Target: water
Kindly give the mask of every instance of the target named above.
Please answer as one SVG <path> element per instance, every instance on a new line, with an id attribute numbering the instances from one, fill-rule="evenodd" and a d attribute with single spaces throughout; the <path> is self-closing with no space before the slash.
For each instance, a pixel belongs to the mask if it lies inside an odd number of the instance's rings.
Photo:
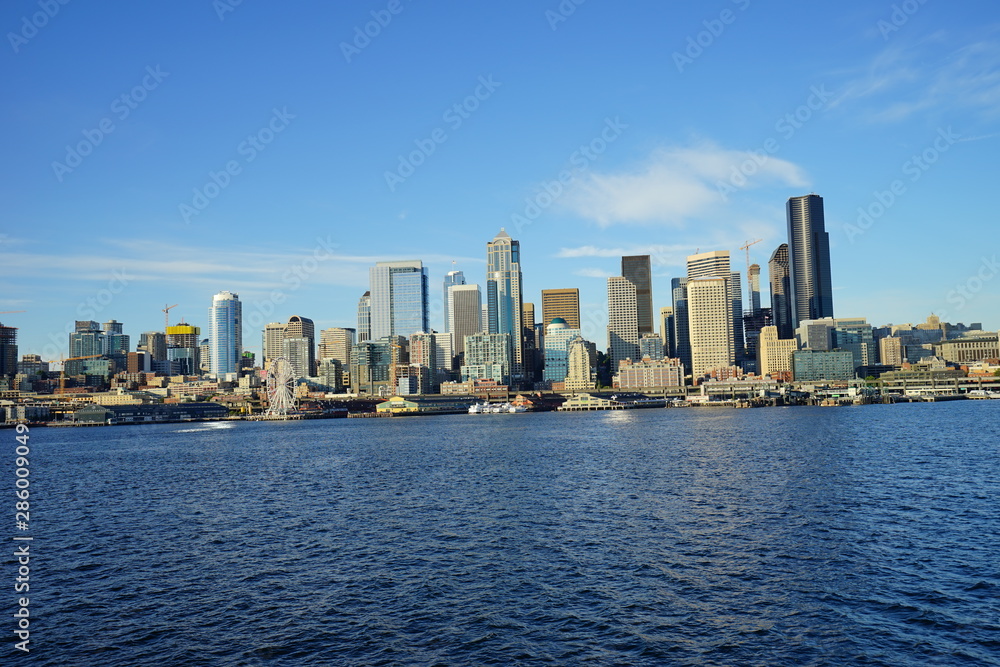
<path id="1" fill-rule="evenodd" d="M 107 666 L 164 665 L 502 665 L 973 665 L 1000 664 L 1000 460 L 1000 401 L 848 408 L 706 409 L 219 424 L 32 430 L 32 653 L 25 661 L 6 640 L 3 664 Z M 13 450 L 13 431 L 0 431 L 5 453 Z"/>

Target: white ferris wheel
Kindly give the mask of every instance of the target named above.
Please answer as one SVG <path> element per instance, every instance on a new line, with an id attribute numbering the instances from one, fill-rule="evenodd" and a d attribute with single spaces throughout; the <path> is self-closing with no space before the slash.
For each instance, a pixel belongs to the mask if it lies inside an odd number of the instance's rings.
<path id="1" fill-rule="evenodd" d="M 266 414 L 270 416 L 284 416 L 295 411 L 294 384 L 295 379 L 292 367 L 289 361 L 283 357 L 279 357 L 271 361 L 266 374 L 266 385 L 269 405 Z"/>

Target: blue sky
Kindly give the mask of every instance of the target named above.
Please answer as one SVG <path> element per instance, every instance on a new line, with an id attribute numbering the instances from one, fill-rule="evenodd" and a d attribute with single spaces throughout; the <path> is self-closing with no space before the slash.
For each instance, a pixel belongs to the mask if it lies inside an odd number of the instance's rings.
<path id="1" fill-rule="evenodd" d="M 606 276 L 617 275 L 621 254 L 652 254 L 654 307 L 669 305 L 669 278 L 684 274 L 684 257 L 698 250 L 731 250 L 734 267 L 745 271 L 744 241 L 758 239 L 750 258 L 763 265 L 784 237 L 784 202 L 812 191 L 825 198 L 837 316 L 865 316 L 874 324 L 923 321 L 931 312 L 1000 329 L 1000 272 L 994 192 L 1000 143 L 1000 14 L 994 1 L 767 3 L 747 0 L 689 3 L 587 1 L 274 3 L 227 0 L 178 3 L 14 1 L 0 8 L 3 136 L 0 187 L 0 307 L 2 323 L 19 327 L 20 353 L 65 354 L 66 329 L 77 319 L 121 320 L 135 342 L 142 331 L 163 328 L 163 305 L 177 304 L 170 317 L 205 327 L 212 294 L 235 290 L 244 302 L 245 346 L 258 351 L 262 324 L 296 314 L 313 318 L 318 328 L 355 325 L 356 300 L 367 288 L 368 267 L 377 260 L 422 259 L 431 268 L 432 323 L 440 328 L 440 279 L 455 266 L 476 282 L 484 280 L 486 243 L 504 226 L 521 243 L 526 301 L 540 302 L 540 289 L 580 287 L 586 335 L 605 345 Z"/>

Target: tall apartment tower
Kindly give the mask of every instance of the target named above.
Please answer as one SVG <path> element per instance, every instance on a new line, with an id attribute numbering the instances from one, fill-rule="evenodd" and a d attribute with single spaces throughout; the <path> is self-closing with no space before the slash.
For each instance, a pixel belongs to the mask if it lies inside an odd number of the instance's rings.
<path id="1" fill-rule="evenodd" d="M 651 264 L 649 255 L 640 255 L 636 256 L 622 256 L 621 261 L 621 267 L 622 275 L 636 286 L 637 312 L 638 329 L 640 338 L 643 334 L 655 332 L 655 321 L 652 303 L 651 276 Z"/>
<path id="2" fill-rule="evenodd" d="M 209 310 L 209 323 L 208 332 L 210 344 L 210 373 L 217 378 L 222 378 L 228 373 L 237 373 L 240 367 L 242 352 L 242 307 L 238 294 L 223 290 L 213 296 L 212 305 Z"/>
<path id="3" fill-rule="evenodd" d="M 609 277 L 608 282 L 608 344 L 612 375 L 617 373 L 619 362 L 625 359 L 639 360 L 639 339 L 636 300 L 636 288 L 633 282 L 624 277 Z"/>
<path id="4" fill-rule="evenodd" d="M 388 336 L 402 336 L 408 339 L 413 333 L 429 331 L 428 306 L 428 271 L 419 260 L 403 261 L 381 262 L 370 268 L 371 322 L 371 337 L 373 341 Z"/>
<path id="5" fill-rule="evenodd" d="M 794 329 L 792 321 L 791 298 L 791 289 L 789 267 L 789 247 L 787 243 L 783 243 L 776 248 L 772 255 L 768 264 L 770 286 L 772 317 L 779 339 L 788 339 L 794 337 Z"/>
<path id="6" fill-rule="evenodd" d="M 487 245 L 487 272 L 489 333 L 508 334 L 511 348 L 511 382 L 516 385 L 525 380 L 525 367 L 523 335 L 523 300 L 519 242 L 512 239 L 502 227 L 500 231 Z"/>
<path id="7" fill-rule="evenodd" d="M 697 378 L 715 368 L 732 366 L 736 360 L 734 342 L 730 279 L 723 276 L 713 276 L 688 279 L 687 294 L 692 365 L 692 376 Z"/>
<path id="8" fill-rule="evenodd" d="M 463 271 L 454 270 L 447 273 L 444 278 L 443 285 L 444 332 L 448 333 L 452 333 L 450 314 L 448 307 L 449 301 L 449 288 L 456 285 L 466 285 L 466 280 Z"/>
<path id="9" fill-rule="evenodd" d="M 482 322 L 482 297 L 479 285 L 475 284 L 453 285 L 448 291 L 448 301 L 446 310 L 451 328 L 450 333 L 452 337 L 452 350 L 455 357 L 464 354 L 464 337 L 485 331 Z"/>
<path id="10" fill-rule="evenodd" d="M 796 329 L 801 321 L 834 316 L 830 259 L 829 235 L 825 228 L 823 199 L 817 194 L 789 198 L 786 206 L 787 216 L 791 294 L 792 328 Z"/>
<path id="11" fill-rule="evenodd" d="M 554 318 L 562 318 L 570 328 L 580 329 L 580 304 L 578 288 L 566 288 L 564 289 L 554 289 L 542 290 L 541 294 L 542 298 L 541 304 L 542 320 L 543 327 L 548 326 Z"/>

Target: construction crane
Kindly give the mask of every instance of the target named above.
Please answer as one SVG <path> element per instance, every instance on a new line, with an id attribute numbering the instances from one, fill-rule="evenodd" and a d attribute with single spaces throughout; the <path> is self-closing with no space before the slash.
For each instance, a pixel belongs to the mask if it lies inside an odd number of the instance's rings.
<path id="1" fill-rule="evenodd" d="M 178 306 L 180 304 L 168 305 L 165 304 L 165 308 L 161 310 L 163 311 L 165 316 L 165 323 L 164 334 L 167 335 L 167 329 L 169 326 L 169 310 Z"/>
<path id="2" fill-rule="evenodd" d="M 99 354 L 97 355 L 90 355 L 67 358 L 60 356 L 60 362 L 61 366 L 60 371 L 60 381 L 58 393 L 61 397 L 64 393 L 65 379 L 65 362 L 70 361 L 104 357 L 104 355 Z"/>
<path id="3" fill-rule="evenodd" d="M 763 241 L 763 239 L 757 239 L 755 240 L 748 240 L 740 249 L 745 250 L 746 254 L 747 272 L 747 279 L 748 299 L 747 303 L 752 311 L 753 308 L 753 288 L 750 273 L 750 268 L 751 264 L 749 251 L 750 247 Z"/>

